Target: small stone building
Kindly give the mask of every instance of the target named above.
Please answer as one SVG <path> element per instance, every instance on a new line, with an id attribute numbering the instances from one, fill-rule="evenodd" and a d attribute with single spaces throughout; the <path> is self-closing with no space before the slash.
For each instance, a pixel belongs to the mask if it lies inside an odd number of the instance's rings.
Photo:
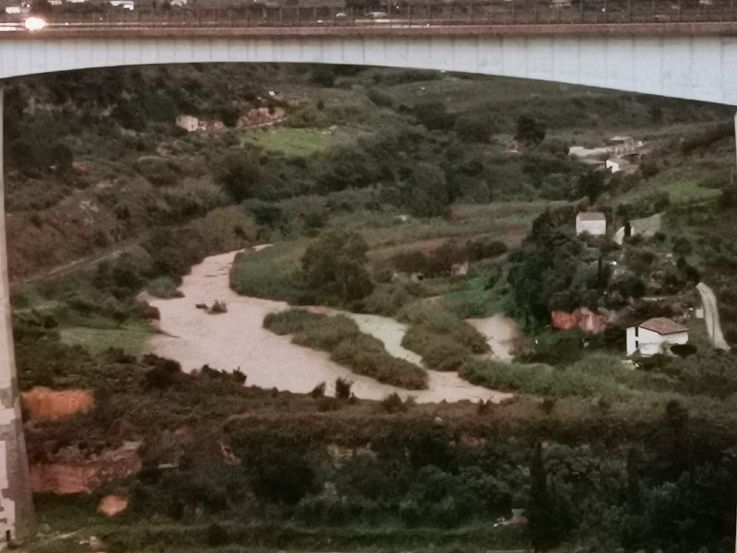
<path id="1" fill-rule="evenodd" d="M 600 212 L 579 212 L 576 218 L 576 234 L 579 235 L 585 232 L 587 232 L 593 236 L 600 236 L 606 234 L 606 217 L 604 213 Z"/>
<path id="2" fill-rule="evenodd" d="M 686 344 L 688 340 L 688 328 L 668 318 L 658 317 L 647 320 L 639 325 L 627 328 L 626 341 L 626 348 L 628 357 L 638 351 L 642 357 L 648 357 L 660 353 L 668 353 L 670 346 Z"/>
<path id="3" fill-rule="evenodd" d="M 200 125 L 200 121 L 197 117 L 189 115 L 179 115 L 176 119 L 176 125 L 181 128 L 189 132 L 193 132 L 198 130 Z"/>

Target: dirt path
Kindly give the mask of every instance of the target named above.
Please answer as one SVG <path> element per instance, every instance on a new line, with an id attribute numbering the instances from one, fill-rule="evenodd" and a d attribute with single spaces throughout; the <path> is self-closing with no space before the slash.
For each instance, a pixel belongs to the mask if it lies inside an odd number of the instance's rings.
<path id="1" fill-rule="evenodd" d="M 709 337 L 712 343 L 715 348 L 727 351 L 731 349 L 723 336 L 718 309 L 717 299 L 712 289 L 704 283 L 701 282 L 697 284 L 696 288 L 701 298 L 704 311 L 704 317 Z"/>
<path id="2" fill-rule="evenodd" d="M 155 335 L 147 345 L 147 351 L 178 360 L 186 371 L 195 370 L 206 364 L 219 369 L 233 370 L 239 367 L 248 375 L 248 384 L 305 393 L 321 382 L 326 382 L 330 394 L 337 376 L 354 382 L 353 391 L 359 398 L 381 399 L 395 391 L 403 397 L 414 396 L 418 402 L 429 402 L 489 399 L 498 402 L 510 395 L 469 384 L 454 373 L 430 372 L 429 390 L 410 391 L 379 383 L 370 378 L 357 375 L 330 360 L 328 354 L 292 344 L 289 337 L 275 335 L 261 326 L 266 314 L 290 308 L 285 302 L 266 300 L 237 295 L 229 286 L 229 273 L 236 251 L 207 258 L 202 264 L 193 267 L 191 274 L 185 277 L 180 288 L 186 297 L 166 300 L 148 299 L 161 312 L 161 329 L 171 335 Z M 383 340 L 392 354 L 415 361 L 415 354 L 401 347 L 401 336 L 406 328 L 394 320 L 376 316 L 351 314 L 362 329 Z M 194 306 L 199 303 L 211 304 L 215 299 L 227 302 L 228 312 L 220 315 L 210 315 Z"/>

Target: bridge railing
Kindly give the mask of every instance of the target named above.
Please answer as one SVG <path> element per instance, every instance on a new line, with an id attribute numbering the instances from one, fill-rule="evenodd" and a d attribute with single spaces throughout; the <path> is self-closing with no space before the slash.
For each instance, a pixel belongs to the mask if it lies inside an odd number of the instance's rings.
<path id="1" fill-rule="evenodd" d="M 154 9 L 153 4 L 138 3 L 133 11 L 104 4 L 77 4 L 78 9 L 55 9 L 45 16 L 52 26 L 87 27 L 91 26 L 136 27 L 324 27 L 328 26 L 363 27 L 430 27 L 435 26 L 536 24 L 543 25 L 625 23 L 710 22 L 737 20 L 734 0 L 487 0 L 482 2 L 450 4 L 389 3 L 383 10 L 367 11 L 359 8 L 315 7 L 273 7 L 256 4 L 236 4 L 223 8 L 183 8 Z M 0 23 L 20 23 L 19 16 L 0 14 Z"/>

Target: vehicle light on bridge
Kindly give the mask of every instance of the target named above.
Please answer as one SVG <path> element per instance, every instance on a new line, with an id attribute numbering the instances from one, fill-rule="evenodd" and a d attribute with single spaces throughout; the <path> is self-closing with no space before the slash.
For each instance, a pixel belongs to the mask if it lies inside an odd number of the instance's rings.
<path id="1" fill-rule="evenodd" d="M 43 29 L 47 26 L 47 22 L 43 19 L 39 17 L 30 17 L 24 20 L 24 27 L 29 31 L 33 32 L 34 31 L 39 31 Z"/>

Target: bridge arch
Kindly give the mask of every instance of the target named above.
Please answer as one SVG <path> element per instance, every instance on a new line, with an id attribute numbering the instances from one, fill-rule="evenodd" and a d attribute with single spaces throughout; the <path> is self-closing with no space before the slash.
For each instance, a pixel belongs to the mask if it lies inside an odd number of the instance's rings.
<path id="1" fill-rule="evenodd" d="M 276 29 L 267 28 L 99 29 L 76 30 L 52 29 L 35 34 L 15 32 L 0 36 L 0 79 L 51 72 L 104 67 L 181 63 L 258 62 L 365 65 L 440 70 L 558 82 L 737 106 L 737 23 L 676 24 L 537 25 L 386 28 L 315 27 Z"/>

